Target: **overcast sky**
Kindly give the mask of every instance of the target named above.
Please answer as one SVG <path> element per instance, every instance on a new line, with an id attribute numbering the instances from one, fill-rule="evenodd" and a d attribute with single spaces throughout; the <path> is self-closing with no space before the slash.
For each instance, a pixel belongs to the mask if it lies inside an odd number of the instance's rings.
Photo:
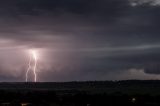
<path id="1" fill-rule="evenodd" d="M 27 70 L 30 53 L 28 51 L 32 49 L 36 50 L 38 59 L 37 71 L 38 81 L 74 81 L 97 80 L 116 80 L 139 79 L 160 79 L 160 5 L 160 0 L 0 0 L 0 81 L 25 81 L 25 74 Z M 29 77 L 31 82 L 33 79 L 33 72 L 30 70 Z"/>

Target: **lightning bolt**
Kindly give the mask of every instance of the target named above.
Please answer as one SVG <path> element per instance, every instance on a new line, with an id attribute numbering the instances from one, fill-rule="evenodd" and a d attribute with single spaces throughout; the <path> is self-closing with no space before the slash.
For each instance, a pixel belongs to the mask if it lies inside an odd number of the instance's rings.
<path id="1" fill-rule="evenodd" d="M 36 74 L 37 68 L 37 55 L 35 51 L 33 50 L 31 50 L 29 59 L 28 68 L 26 72 L 26 82 L 28 82 L 28 74 L 30 69 L 34 70 L 33 71 L 34 77 L 34 82 L 37 82 L 37 72 Z M 32 60 L 34 63 L 33 68 L 31 62 Z"/>
<path id="2" fill-rule="evenodd" d="M 31 55 L 29 58 L 28 68 L 26 74 L 26 82 L 28 82 L 28 73 L 31 67 Z"/>
<path id="3" fill-rule="evenodd" d="M 37 82 L 37 76 L 36 72 L 37 66 L 37 56 L 35 51 L 32 51 L 32 53 L 34 61 L 34 70 L 33 68 L 34 75 L 35 77 L 34 76 L 34 81 Z"/>

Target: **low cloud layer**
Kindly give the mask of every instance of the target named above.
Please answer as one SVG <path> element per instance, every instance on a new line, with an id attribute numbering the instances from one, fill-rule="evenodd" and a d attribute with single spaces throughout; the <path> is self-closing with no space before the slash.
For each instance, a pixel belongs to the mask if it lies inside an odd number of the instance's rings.
<path id="1" fill-rule="evenodd" d="M 130 0 L 131 4 L 131 6 L 145 5 L 156 6 L 160 6 L 160 0 Z"/>

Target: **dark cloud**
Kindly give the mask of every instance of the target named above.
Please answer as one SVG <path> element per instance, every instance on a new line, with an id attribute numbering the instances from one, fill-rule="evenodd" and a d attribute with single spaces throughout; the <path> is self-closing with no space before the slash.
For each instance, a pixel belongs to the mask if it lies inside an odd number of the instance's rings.
<path id="1" fill-rule="evenodd" d="M 160 60 L 159 52 L 160 54 L 160 38 L 159 34 L 160 20 L 159 22 L 160 15 L 159 10 L 160 12 L 159 2 L 155 0 L 149 0 L 146 2 L 143 0 L 138 1 L 126 0 L 60 0 L 7 0 L 3 1 L 0 1 L 0 54 L 1 61 L 0 62 L 4 71 L 0 71 L 4 76 L 2 79 L 9 81 L 8 76 L 18 81 L 24 79 L 24 76 L 25 64 L 27 64 L 27 55 L 23 51 L 33 48 L 39 50 L 41 58 L 39 61 L 39 81 L 58 81 L 81 80 L 90 80 L 121 79 L 139 78 L 144 79 L 155 77 L 146 75 L 146 74 L 159 73 L 153 64 L 159 64 Z M 18 75 L 14 76 L 13 70 L 17 70 Z"/>
<path id="2" fill-rule="evenodd" d="M 159 74 L 160 74 L 160 66 L 159 68 L 160 63 L 156 62 L 151 64 L 150 64 L 147 66 L 146 67 L 144 71 L 145 73 L 152 74 L 156 74 L 154 75 Z"/>

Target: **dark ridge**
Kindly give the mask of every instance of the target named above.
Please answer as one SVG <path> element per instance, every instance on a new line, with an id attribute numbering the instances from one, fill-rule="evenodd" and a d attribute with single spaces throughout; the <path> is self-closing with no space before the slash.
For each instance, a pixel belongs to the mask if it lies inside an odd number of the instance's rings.
<path id="1" fill-rule="evenodd" d="M 142 94 L 153 94 L 155 95 L 160 94 L 160 81 L 158 80 L 126 80 L 122 81 L 89 81 L 77 82 L 79 81 L 71 82 L 34 82 L 1 82 L 0 85 L 0 90 L 17 90 L 21 91 L 28 90 L 35 90 L 40 91 L 38 90 L 49 91 L 64 91 L 68 90 L 69 91 L 73 90 L 80 91 L 85 91 L 89 93 L 107 93 L 120 92 L 126 94 L 131 94 L 135 93 Z"/>

